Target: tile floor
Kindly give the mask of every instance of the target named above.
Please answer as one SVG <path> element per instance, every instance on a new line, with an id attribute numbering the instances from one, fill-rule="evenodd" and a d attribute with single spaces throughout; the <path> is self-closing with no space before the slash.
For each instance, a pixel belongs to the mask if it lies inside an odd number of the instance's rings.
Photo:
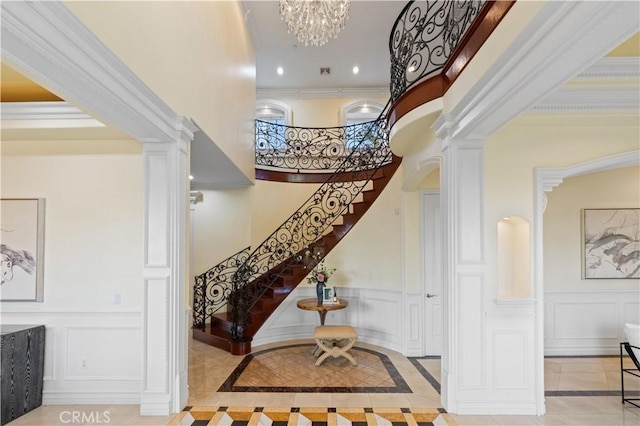
<path id="1" fill-rule="evenodd" d="M 287 392 L 382 393 L 409 393 L 410 389 L 387 355 L 361 347 L 351 349 L 358 364 L 354 366 L 344 357 L 326 359 L 320 366 L 314 366 L 317 359 L 314 355 L 316 346 L 312 344 L 294 344 L 255 352 L 243 359 L 218 390 L 225 392 Z"/>
<path id="2" fill-rule="evenodd" d="M 218 392 L 219 388 L 236 369 L 243 359 L 193 340 L 190 350 L 190 391 L 189 406 L 206 407 L 283 407 L 335 407 L 375 411 L 387 407 L 404 407 L 406 411 L 418 412 L 441 407 L 439 394 L 415 364 L 420 364 L 433 378 L 435 384 L 439 383 L 439 359 L 409 359 L 395 352 L 382 348 L 361 343 L 357 345 L 387 356 L 413 393 L 376 393 L 306 392 Z M 617 393 L 619 389 L 619 358 L 613 357 L 556 358 L 545 359 L 546 416 L 473 416 L 447 415 L 447 420 L 460 425 L 490 425 L 494 426 L 537 425 L 587 425 L 610 426 L 627 425 L 640 426 L 640 409 L 627 404 L 623 406 Z M 139 406 L 43 406 L 11 422 L 11 426 L 28 425 L 99 424 L 98 419 L 104 424 L 115 425 L 163 425 L 180 423 L 179 416 L 184 417 L 184 412 L 172 417 L 139 417 Z M 88 421 L 68 421 L 74 412 L 83 412 L 86 416 L 93 413 L 93 418 Z M 634 382 L 626 382 L 628 389 L 640 389 L 640 378 Z M 283 344 L 254 348 L 254 352 L 272 349 Z M 312 343 L 310 341 L 295 341 L 285 345 Z M 600 396 L 584 396 L 586 391 Z M 563 396 L 563 392 L 568 392 L 573 396 Z M 104 416 L 108 412 L 108 422 Z"/>

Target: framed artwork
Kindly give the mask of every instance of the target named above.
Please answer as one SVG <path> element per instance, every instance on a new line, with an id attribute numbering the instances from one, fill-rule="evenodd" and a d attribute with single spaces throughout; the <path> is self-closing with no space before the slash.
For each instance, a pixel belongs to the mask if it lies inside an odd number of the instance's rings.
<path id="1" fill-rule="evenodd" d="M 325 287 L 323 290 L 323 304 L 334 304 L 338 302 L 334 300 L 334 288 L 332 287 Z"/>
<path id="2" fill-rule="evenodd" d="M 0 206 L 1 242 L 0 246 L 1 268 L 0 301 L 36 301 L 41 302 L 43 298 L 43 274 L 45 199 L 41 198 L 37 199 L 0 199 Z"/>
<path id="3" fill-rule="evenodd" d="M 640 279 L 640 209 L 635 208 L 622 208 L 620 209 L 583 209 L 582 225 L 583 279 Z"/>

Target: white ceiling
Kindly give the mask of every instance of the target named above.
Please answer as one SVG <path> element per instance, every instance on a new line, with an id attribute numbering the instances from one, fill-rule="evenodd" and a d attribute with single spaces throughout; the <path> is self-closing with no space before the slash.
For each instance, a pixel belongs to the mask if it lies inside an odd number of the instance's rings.
<path id="1" fill-rule="evenodd" d="M 278 0 L 254 1 L 240 0 L 256 53 L 256 76 L 258 89 L 281 89 L 302 88 L 307 89 L 388 87 L 390 80 L 390 65 L 388 44 L 392 26 L 407 2 L 403 0 L 389 1 L 372 1 L 352 0 L 348 19 L 344 28 L 337 36 L 322 47 L 306 46 L 298 41 L 294 34 L 288 34 L 285 22 L 280 18 Z M 320 75 L 320 67 L 331 67 L 331 75 Z M 278 66 L 284 67 L 284 74 L 280 77 L 276 71 Z M 358 76 L 352 73 L 353 66 L 358 66 L 360 70 Z"/>

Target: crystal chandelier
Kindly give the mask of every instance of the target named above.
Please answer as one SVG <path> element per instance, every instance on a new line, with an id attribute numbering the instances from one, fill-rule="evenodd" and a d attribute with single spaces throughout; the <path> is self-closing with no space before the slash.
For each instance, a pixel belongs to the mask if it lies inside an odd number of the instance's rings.
<path id="1" fill-rule="evenodd" d="M 331 38 L 336 38 L 339 32 L 343 29 L 348 16 L 350 0 L 280 0 L 280 13 L 283 20 L 285 20 L 287 27 L 289 33 L 293 32 L 297 37 L 298 41 L 304 43 L 306 47 L 310 44 L 316 46 L 322 46 Z"/>

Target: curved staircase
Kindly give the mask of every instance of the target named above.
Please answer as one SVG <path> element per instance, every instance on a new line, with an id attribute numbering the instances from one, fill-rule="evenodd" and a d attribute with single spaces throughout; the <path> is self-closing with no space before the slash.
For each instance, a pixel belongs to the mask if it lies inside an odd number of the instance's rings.
<path id="1" fill-rule="evenodd" d="M 238 321 L 233 311 L 212 313 L 210 323 L 202 322 L 193 328 L 193 338 L 238 355 L 251 353 L 250 341 L 263 324 L 295 287 L 302 282 L 312 268 L 324 258 L 366 213 L 382 192 L 400 165 L 402 159 L 390 153 L 391 161 L 381 166 L 369 177 L 362 173 L 347 173 L 334 177 L 335 182 L 346 181 L 355 177 L 369 180 L 369 182 L 349 206 L 330 227 L 328 231 L 311 244 L 244 285 L 242 291 L 259 295 L 256 302 L 247 309 L 246 325 L 243 331 L 243 339 L 239 341 L 234 335 L 234 320 Z M 308 253 L 314 253 L 309 261 Z M 233 300 L 233 290 L 229 296 Z"/>
<path id="2" fill-rule="evenodd" d="M 389 150 L 387 129 L 392 126 L 404 115 L 423 104 L 444 95 L 466 64 L 480 48 L 515 1 L 502 2 L 478 0 L 461 1 L 413 0 L 408 2 L 394 23 L 389 40 L 391 66 L 390 99 L 377 121 L 353 129 L 337 128 L 282 128 L 270 123 L 256 121 L 256 166 L 267 167 L 256 172 L 257 178 L 287 182 L 322 182 L 321 187 L 268 238 L 254 250 L 244 249 L 197 277 L 194 292 L 194 338 L 237 354 L 245 354 L 251 352 L 251 340 L 264 322 L 288 295 L 349 231 L 373 204 L 402 162 Z M 348 146 L 349 135 L 360 143 Z M 285 172 L 274 171 L 273 168 L 289 169 Z M 327 179 L 328 170 L 335 171 Z M 220 312 L 226 305 L 228 312 Z"/>

